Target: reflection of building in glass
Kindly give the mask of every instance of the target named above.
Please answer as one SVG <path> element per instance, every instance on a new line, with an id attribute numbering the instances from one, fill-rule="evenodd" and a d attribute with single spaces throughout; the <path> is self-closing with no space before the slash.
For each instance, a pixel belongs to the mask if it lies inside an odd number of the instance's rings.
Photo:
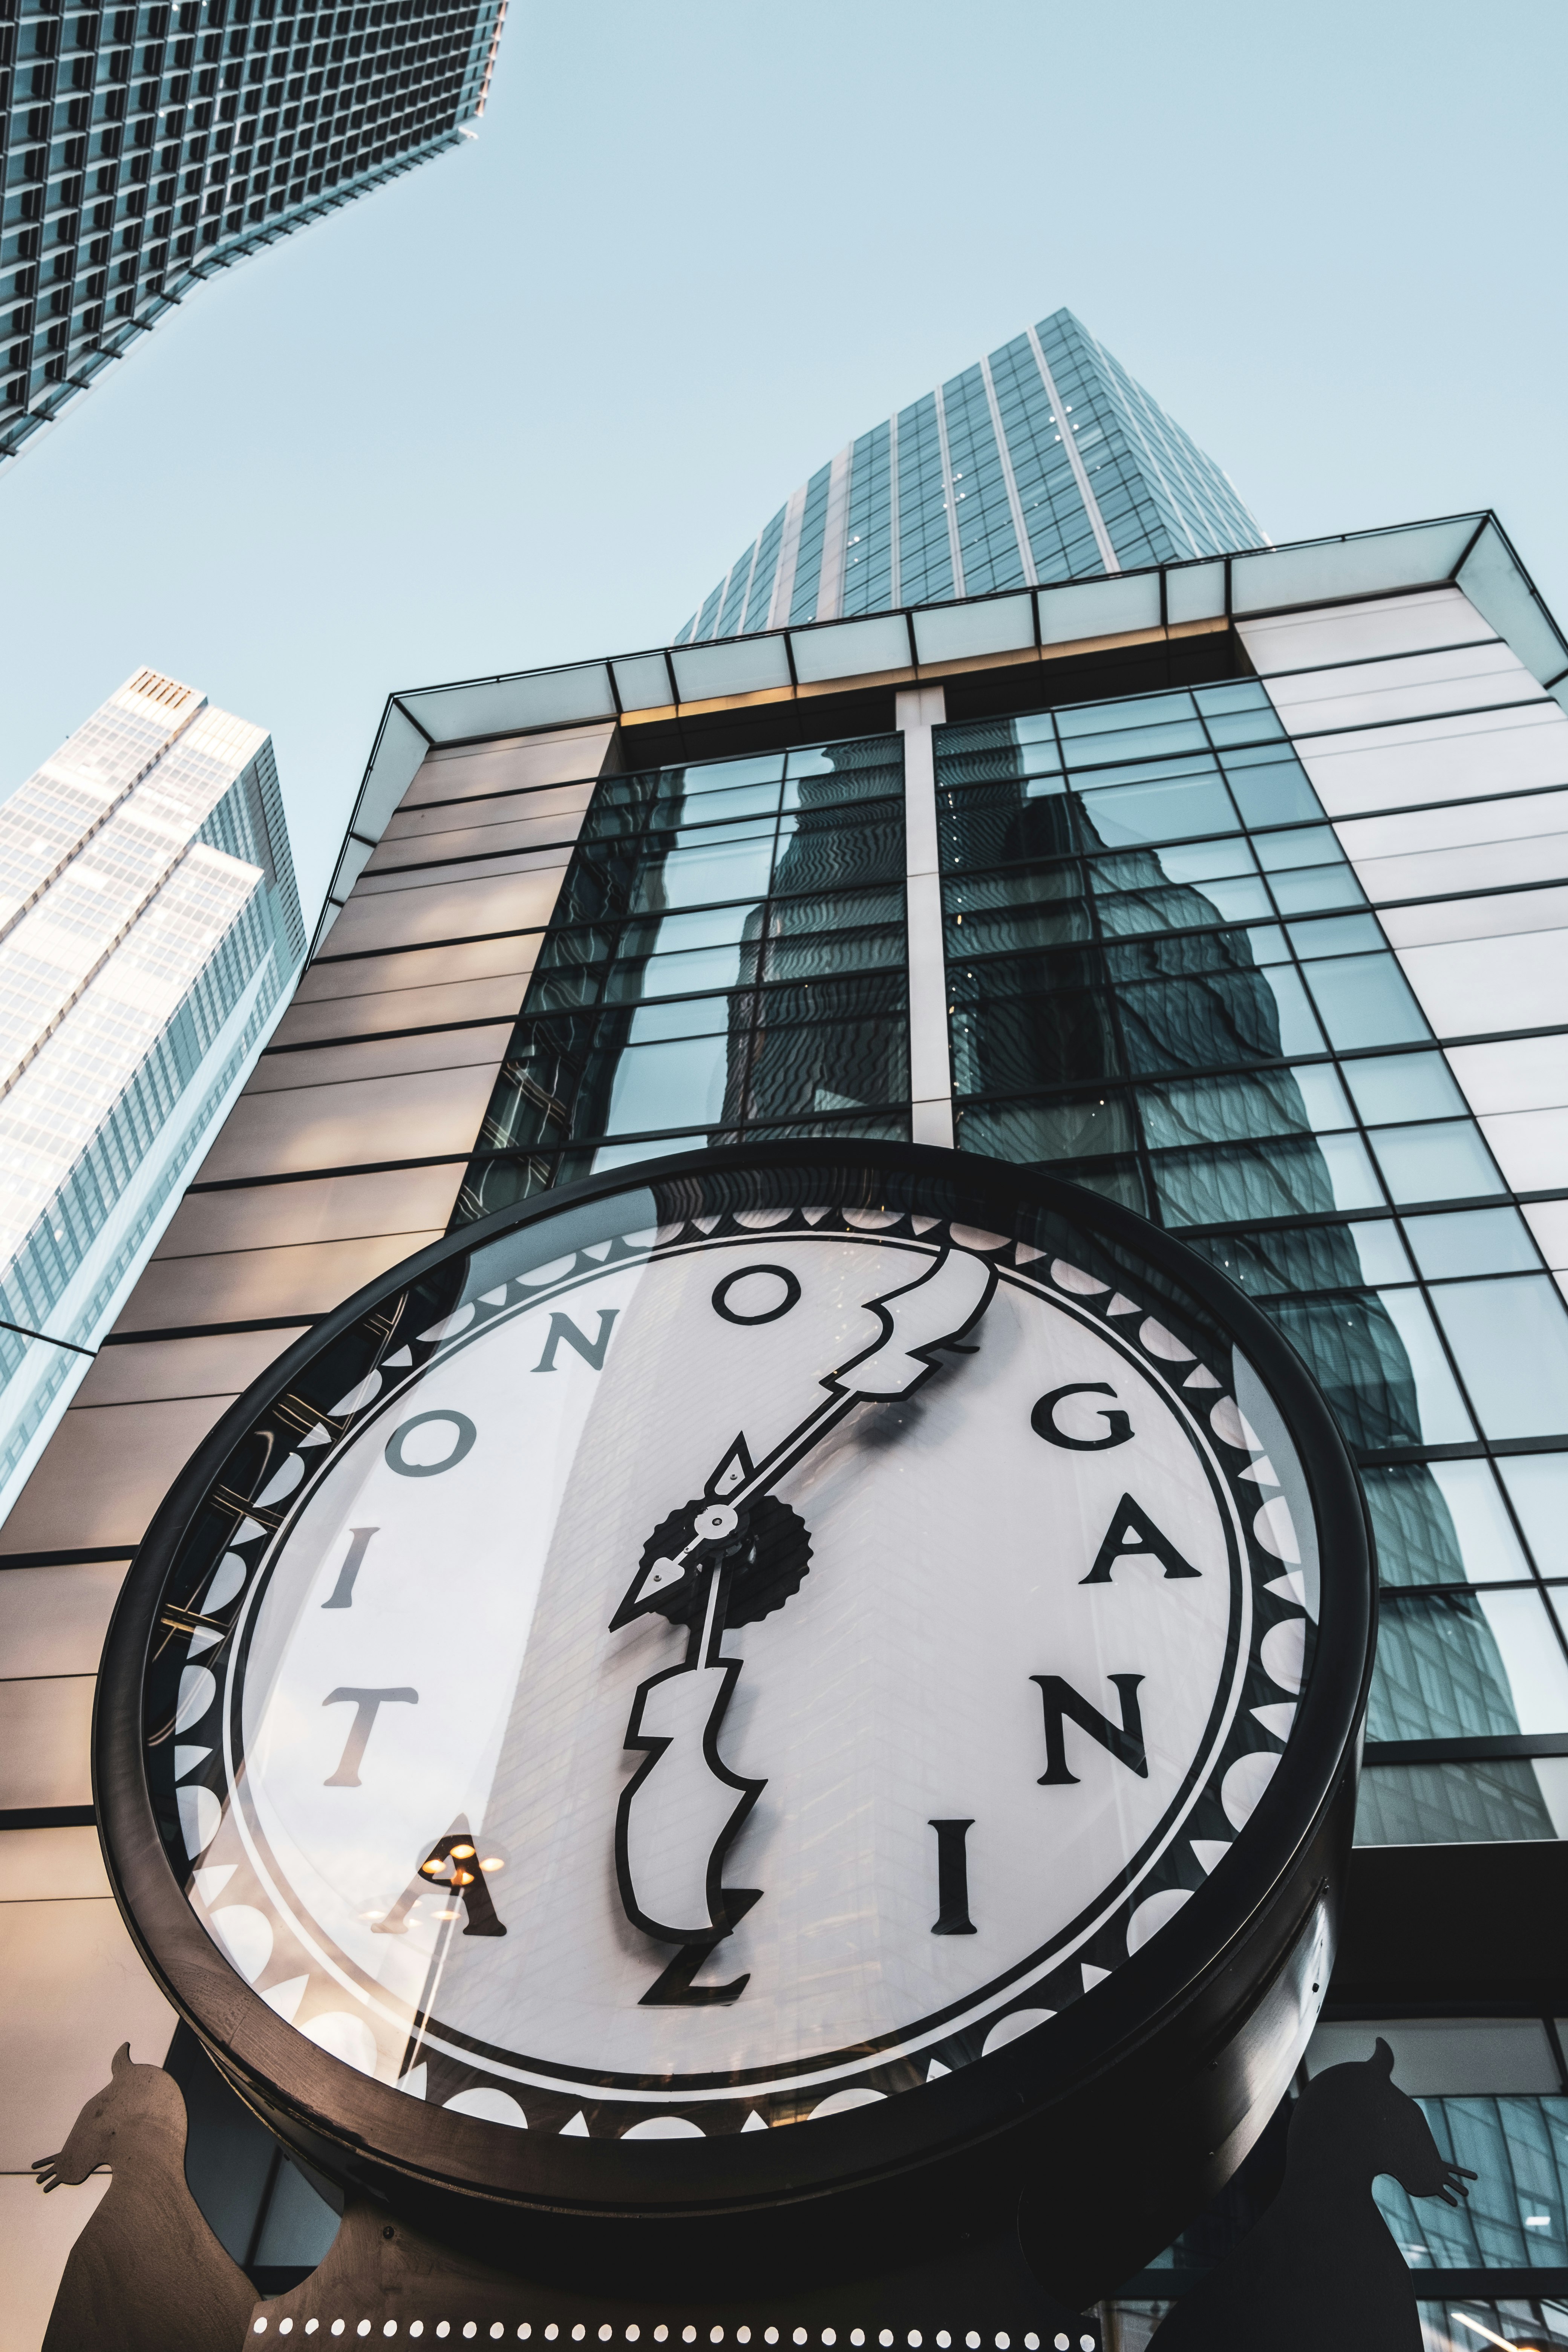
<path id="1" fill-rule="evenodd" d="M 262 730 L 211 709 L 198 692 L 145 670 L 126 683 L 0 810 L 0 1353 L 5 1409 L 0 1419 L 0 1517 L 10 1504 L 145 1257 L 194 1160 L 200 1155 L 303 950 L 303 934 L 269 740 Z"/>
<path id="2" fill-rule="evenodd" d="M 678 645 L 1076 578 L 1260 544 L 1264 534 L 1222 471 L 1068 310 L 1060 310 L 848 445 L 798 488 L 740 556 L 677 635 Z"/>
<path id="3" fill-rule="evenodd" d="M 1349 1133 L 1350 1103 L 1324 1064 L 1286 1058 L 1321 1049 L 1317 1022 L 1278 924 L 1236 918 L 1365 904 L 1342 862 L 1306 863 L 1332 845 L 1315 795 L 1259 686 L 1236 685 L 943 730 L 937 753 L 955 1090 L 963 1143 L 1056 1169 L 1181 1228 L 1256 1296 L 1312 1367 L 1352 1442 L 1364 1456 L 1423 1445 L 1417 1388 L 1400 1328 L 1365 1277 L 1352 1226 L 1331 1222 L 1335 1209 L 1371 1199 L 1370 1166 Z M 1368 1737 L 1376 1741 L 1518 1735 L 1521 1729 L 1499 1642 L 1472 1591 L 1385 1608 Z M 1384 1578 L 1392 1583 L 1463 1585 L 1467 1571 L 1452 1514 L 1427 1465 L 1409 1463 L 1368 1473 Z M 1552 1820 L 1528 1762 L 1489 1759 L 1479 1780 L 1427 1765 L 1407 1787 L 1427 1838 L 1552 1835 Z M 1201 829 L 1202 842 L 1173 850 L 1110 844 Z M 1259 815 L 1289 824 L 1244 835 L 1230 797 Z M 1249 1235 L 1211 1233 L 1238 1220 L 1268 1222 Z M 1385 1828 L 1374 1780 L 1367 1827 Z"/>
<path id="4" fill-rule="evenodd" d="M 766 1132 L 907 1135 L 906 985 L 904 977 L 902 774 L 896 739 L 876 739 L 605 780 L 590 811 L 479 1138 L 487 1156 L 472 1165 L 458 1214 L 482 1214 L 547 1182 L 634 1158 Z"/>

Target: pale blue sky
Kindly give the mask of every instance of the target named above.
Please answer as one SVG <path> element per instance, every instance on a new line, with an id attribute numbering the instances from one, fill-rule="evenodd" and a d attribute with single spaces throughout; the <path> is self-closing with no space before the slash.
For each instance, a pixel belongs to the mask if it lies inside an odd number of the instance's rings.
<path id="1" fill-rule="evenodd" d="M 1310 8 L 1255 0 L 1128 0 L 1085 9 L 1048 0 L 599 0 L 570 6 L 514 0 L 480 136 L 199 293 L 0 478 L 0 790 L 9 790 L 133 667 L 151 662 L 273 730 L 305 895 L 317 901 L 389 688 L 663 643 L 791 488 L 850 436 L 1062 303 L 1072 307 L 1222 464 L 1277 540 L 1493 504 L 1558 614 L 1568 619 L 1563 101 L 1568 18 L 1561 0 L 1320 0 Z"/>

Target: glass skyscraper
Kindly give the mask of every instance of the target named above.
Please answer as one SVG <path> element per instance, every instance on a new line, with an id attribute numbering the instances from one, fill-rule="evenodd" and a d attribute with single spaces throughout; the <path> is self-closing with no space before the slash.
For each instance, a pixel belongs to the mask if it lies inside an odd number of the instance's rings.
<path id="1" fill-rule="evenodd" d="M 163 0 L 120 8 L 60 7 L 58 0 L 9 0 L 0 21 L 0 163 L 5 177 L 0 248 L 0 457 L 13 454 L 206 278 L 458 141 L 463 126 L 482 112 L 506 0 L 374 0 L 374 5 L 318 8 L 291 0 Z"/>
<path id="2" fill-rule="evenodd" d="M 1568 648 L 1493 518 L 1474 514 L 1303 545 L 1199 552 L 919 604 L 905 603 L 394 696 L 384 712 L 310 960 L 289 1006 L 9 1518 L 0 1604 L 29 1580 L 55 1646 L 0 1691 L 0 1712 L 40 1727 L 0 1786 L 0 1836 L 90 1837 L 85 1732 L 101 1620 L 153 1509 L 227 1402 L 315 1320 L 447 1230 L 582 1174 L 738 1139 L 872 1135 L 960 1148 L 1064 1173 L 1173 1230 L 1254 1297 L 1313 1370 L 1354 1453 L 1378 1538 L 1383 1612 L 1347 1908 L 1309 2071 L 1388 2041 L 1445 2148 L 1481 2174 L 1467 2217 L 1379 2192 L 1426 2303 L 1431 2352 L 1457 2342 L 1456 2307 L 1505 2340 L 1553 2341 L 1552 2304 L 1568 2315 L 1568 2112 L 1559 1921 L 1568 1828 Z M 191 2173 L 237 2260 L 278 2284 L 318 2260 L 334 2221 L 237 2110 Z M 117 2046 L 132 1973 L 124 1958 L 63 2000 L 28 1995 L 27 2032 L 60 2072 L 28 2144 L 45 2147 L 98 2078 L 66 2081 L 78 2042 Z M 1258 2164 L 1106 2312 L 1107 2342 L 1137 2352 L 1157 2315 L 1268 2190 L 1284 2122 L 1258 2140 Z M 64 1898 L 17 1903 L 16 1950 L 67 1934 Z M 142 2046 L 205 2098 L 201 2051 L 149 2025 Z M 1295 1704 L 1287 1685 L 1257 1712 L 1260 1740 L 1282 1744 Z M 1265 1507 L 1274 1475 L 1260 1446 L 1252 1468 Z"/>
<path id="3" fill-rule="evenodd" d="M 0 810 L 0 1517 L 4 1516 L 161 1229 L 179 1189 L 245 1070 L 303 953 L 304 939 L 269 737 L 177 682 L 143 669 L 110 698 Z"/>
<path id="4" fill-rule="evenodd" d="M 1224 473 L 1067 309 L 1059 310 L 846 446 L 784 503 L 675 636 L 679 645 L 1077 578 L 1260 545 L 1265 536 Z"/>

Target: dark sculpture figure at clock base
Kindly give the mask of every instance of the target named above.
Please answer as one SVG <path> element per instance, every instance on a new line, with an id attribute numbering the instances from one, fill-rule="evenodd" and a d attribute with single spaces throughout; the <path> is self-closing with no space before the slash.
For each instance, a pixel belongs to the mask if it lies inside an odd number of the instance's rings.
<path id="1" fill-rule="evenodd" d="M 1411 2196 L 1457 2202 L 1473 2175 L 1444 2159 L 1418 2107 L 1392 2083 L 1393 2052 L 1381 2038 L 1370 2060 L 1331 2067 L 1314 2077 L 1298 2102 L 1291 2120 L 1284 2185 L 1263 2218 L 1226 2260 L 1169 2314 L 1152 2338 L 1152 2352 L 1420 2352 L 1424 2341 L 1413 2276 L 1372 2197 L 1373 2178 L 1391 2174 Z"/>

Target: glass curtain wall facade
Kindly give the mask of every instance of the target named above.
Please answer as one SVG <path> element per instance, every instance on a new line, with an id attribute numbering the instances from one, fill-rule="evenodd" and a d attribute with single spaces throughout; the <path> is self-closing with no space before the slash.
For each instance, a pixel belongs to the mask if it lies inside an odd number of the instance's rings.
<path id="1" fill-rule="evenodd" d="M 303 930 L 269 739 L 261 729 L 210 708 L 196 691 L 144 670 L 111 698 L 0 810 L 0 1517 L 4 1516 L 166 1218 L 191 1162 L 201 1152 L 303 956 Z"/>
<path id="2" fill-rule="evenodd" d="M 851 443 L 784 503 L 675 636 L 677 646 L 1071 579 L 1259 545 L 1265 536 L 1225 474 L 1068 310 L 1060 310 Z"/>
<path id="3" fill-rule="evenodd" d="M 596 791 L 498 1081 L 456 1213 L 460 1223 L 553 1183 L 647 1157 L 759 1135 L 909 1135 L 902 771 L 900 739 L 893 735 L 605 779 Z"/>
<path id="4" fill-rule="evenodd" d="M 0 457 L 14 454 L 204 278 L 458 141 L 459 128 L 481 113 L 504 15 L 504 0 L 374 0 L 374 5 L 318 8 L 288 0 L 163 0 L 123 7 L 63 6 L 60 0 L 0 0 L 0 170 L 5 186 L 0 249 Z"/>

